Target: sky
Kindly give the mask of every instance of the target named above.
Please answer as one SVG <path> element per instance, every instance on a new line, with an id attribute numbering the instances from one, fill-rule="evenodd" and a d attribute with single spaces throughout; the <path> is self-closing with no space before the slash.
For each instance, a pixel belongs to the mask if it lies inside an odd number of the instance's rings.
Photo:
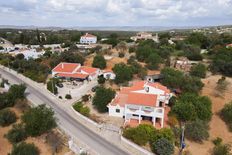
<path id="1" fill-rule="evenodd" d="M 110 26 L 108 27 L 117 26 L 164 26 L 168 27 L 189 26 L 200 26 L 223 25 L 227 25 L 232 24 L 232 0 L 0 0 L 0 25 L 4 25 L 27 26 L 31 25 L 38 26 L 47 26 L 70 27 L 76 27 L 80 26 L 85 27 Z"/>

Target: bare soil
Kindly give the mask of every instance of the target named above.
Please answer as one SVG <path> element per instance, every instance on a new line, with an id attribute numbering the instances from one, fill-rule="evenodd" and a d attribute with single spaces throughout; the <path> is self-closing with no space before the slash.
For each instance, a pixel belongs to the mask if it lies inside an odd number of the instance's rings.
<path id="1" fill-rule="evenodd" d="M 212 142 L 212 140 L 218 137 L 222 138 L 224 143 L 227 143 L 232 144 L 232 132 L 229 132 L 229 131 L 224 121 L 219 117 L 218 112 L 223 108 L 225 104 L 231 101 L 232 101 L 232 96 L 231 92 L 232 88 L 232 78 L 226 78 L 226 80 L 230 83 L 227 90 L 226 91 L 222 96 L 219 96 L 215 95 L 216 90 L 215 89 L 217 82 L 221 77 L 222 76 L 216 75 L 209 77 L 205 79 L 203 79 L 203 81 L 205 85 L 203 89 L 201 94 L 210 98 L 212 102 L 212 108 L 213 114 L 212 119 L 209 124 L 210 126 L 209 132 L 210 136 L 209 139 L 201 144 L 196 143 L 188 141 L 187 142 L 188 147 L 186 148 L 194 155 L 207 155 L 211 154 L 212 149 L 214 146 Z"/>
<path id="2" fill-rule="evenodd" d="M 7 127 L 0 127 L 0 155 L 6 155 L 11 152 L 12 148 L 12 144 L 3 136 L 12 128 L 13 125 L 11 125 Z M 50 146 L 45 141 L 43 137 L 44 136 L 39 136 L 41 137 L 34 137 L 36 138 L 28 137 L 26 140 L 27 143 L 33 143 L 39 148 L 40 152 L 41 155 L 52 155 L 52 151 Z M 18 118 L 16 123 L 20 123 L 20 116 L 22 115 L 22 111 L 19 109 L 15 107 L 9 109 L 15 112 Z M 67 154 L 71 151 L 65 146 L 64 145 L 58 154 L 57 152 L 57 155 L 62 155 Z"/>

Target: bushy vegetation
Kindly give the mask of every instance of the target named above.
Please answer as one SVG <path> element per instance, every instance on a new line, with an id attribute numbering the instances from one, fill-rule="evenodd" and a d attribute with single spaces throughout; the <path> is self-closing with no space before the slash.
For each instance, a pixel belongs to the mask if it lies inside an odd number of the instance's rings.
<path id="1" fill-rule="evenodd" d="M 208 121 L 211 119 L 212 113 L 212 104 L 209 98 L 205 96 L 199 96 L 195 94 L 191 93 L 187 93 L 182 95 L 177 100 L 172 108 L 172 113 L 176 114 L 177 118 L 182 121 L 193 121 L 199 119 L 204 121 Z"/>
<path id="2" fill-rule="evenodd" d="M 143 146 L 149 143 L 152 148 L 153 148 L 153 144 L 157 143 L 160 139 L 166 139 L 172 146 L 173 148 L 174 139 L 174 135 L 171 129 L 165 128 L 158 130 L 156 130 L 153 126 L 144 124 L 142 124 L 135 128 L 126 128 L 123 133 L 123 136 L 129 139 L 135 143 L 139 145 Z M 155 149 L 152 150 L 155 151 Z M 165 148 L 164 148 L 163 149 L 167 149 Z M 166 150 L 162 150 L 164 151 Z"/>
<path id="3" fill-rule="evenodd" d="M 16 114 L 12 111 L 8 109 L 4 109 L 0 111 L 0 126 L 5 127 L 3 126 L 7 126 L 15 122 L 16 122 Z"/>
<path id="4" fill-rule="evenodd" d="M 92 66 L 97 68 L 104 69 L 106 68 L 106 61 L 102 55 L 96 55 L 94 58 L 92 65 Z"/>
<path id="5" fill-rule="evenodd" d="M 174 152 L 174 147 L 172 143 L 168 140 L 165 138 L 160 138 L 162 139 L 158 139 L 156 142 L 155 141 L 152 145 L 153 152 L 157 154 L 158 155 L 172 155 Z"/>
<path id="6" fill-rule="evenodd" d="M 207 69 L 205 65 L 203 64 L 199 64 L 192 66 L 190 71 L 190 75 L 195 76 L 201 78 L 205 78 Z"/>
<path id="7" fill-rule="evenodd" d="M 222 110 L 221 110 L 220 114 L 221 118 L 225 121 L 230 131 L 232 131 L 232 102 L 231 102 L 227 104 L 226 104 Z"/>
<path id="8" fill-rule="evenodd" d="M 22 99 L 24 98 L 24 94 L 26 89 L 25 85 L 21 84 L 22 85 L 12 85 L 7 93 L 3 93 L 1 94 L 0 92 L 0 110 L 6 108 L 6 107 L 10 107 L 13 106 L 18 99 Z"/>
<path id="9" fill-rule="evenodd" d="M 216 73 L 220 73 L 227 76 L 232 76 L 232 49 L 222 48 L 220 48 L 213 56 L 212 60 L 212 64 L 210 66 L 212 72 Z"/>
<path id="10" fill-rule="evenodd" d="M 52 79 L 50 79 L 47 83 L 47 89 L 52 93 L 56 95 L 57 93 L 58 95 L 58 90 L 56 86 L 57 82 L 58 81 L 54 78 Z"/>
<path id="11" fill-rule="evenodd" d="M 209 136 L 208 129 L 209 128 L 206 122 L 199 120 L 195 120 L 197 121 L 189 122 L 187 123 L 185 127 L 186 128 L 185 130 L 185 134 L 187 138 L 194 141 L 199 142 L 201 143 L 203 140 L 207 140 Z"/>
<path id="12" fill-rule="evenodd" d="M 39 105 L 39 106 L 32 108 L 23 114 L 22 119 L 23 124 L 24 122 L 25 128 L 25 129 L 28 135 L 33 136 L 38 136 L 50 130 L 55 127 L 57 126 L 56 121 L 54 117 L 54 111 L 53 113 L 52 109 L 48 108 L 44 105 Z"/>
<path id="13" fill-rule="evenodd" d="M 108 103 L 110 103 L 115 96 L 115 91 L 109 88 L 100 87 L 96 89 L 96 93 L 93 99 L 93 104 L 96 109 L 100 112 L 107 112 L 108 108 L 107 107 Z"/>
<path id="14" fill-rule="evenodd" d="M 215 145 L 212 151 L 212 155 L 231 155 L 231 145 L 227 144 L 223 144 L 222 141 L 222 139 L 218 137 L 214 140 L 213 141 L 214 145 Z"/>
<path id="15" fill-rule="evenodd" d="M 69 100 L 73 98 L 72 97 L 70 94 L 66 94 L 65 97 L 65 98 Z"/>
<path id="16" fill-rule="evenodd" d="M 227 144 L 219 144 L 221 145 L 217 145 L 213 148 L 213 152 L 212 155 L 231 155 L 230 151 L 231 153 L 231 146 Z"/>
<path id="17" fill-rule="evenodd" d="M 39 150 L 34 144 L 22 142 L 23 143 L 21 143 L 14 145 L 14 146 L 10 154 L 11 155 L 39 155 Z"/>
<path id="18" fill-rule="evenodd" d="M 183 72 L 170 68 L 165 68 L 161 70 L 161 74 L 165 77 L 161 81 L 164 85 L 169 87 L 170 88 L 180 89 L 185 92 L 190 92 L 197 93 L 201 90 L 204 85 L 201 81 L 200 78 L 190 76 L 186 75 L 183 74 Z"/>
<path id="19" fill-rule="evenodd" d="M 13 128 L 9 130 L 7 134 L 5 135 L 8 140 L 13 144 L 20 142 L 26 139 L 27 135 L 27 134 L 23 125 L 21 124 L 15 124 L 17 125 L 13 125 Z"/>
<path id="20" fill-rule="evenodd" d="M 113 72 L 114 72 L 116 76 L 115 81 L 117 84 L 127 82 L 131 80 L 133 76 L 133 71 L 131 67 L 123 63 L 118 63 L 120 64 L 116 64 L 113 68 Z"/>
<path id="21" fill-rule="evenodd" d="M 74 104 L 73 107 L 76 111 L 87 117 L 91 116 L 90 115 L 90 109 L 86 106 L 84 106 L 82 102 L 78 102 Z"/>
<path id="22" fill-rule="evenodd" d="M 98 76 L 98 83 L 100 84 L 104 84 L 106 80 L 102 75 L 100 76 Z"/>

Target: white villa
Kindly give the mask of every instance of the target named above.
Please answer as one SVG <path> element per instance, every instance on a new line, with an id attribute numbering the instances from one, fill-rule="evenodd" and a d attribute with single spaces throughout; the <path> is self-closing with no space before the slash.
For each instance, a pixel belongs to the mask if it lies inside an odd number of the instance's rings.
<path id="1" fill-rule="evenodd" d="M 81 36 L 80 41 L 80 43 L 85 44 L 96 44 L 97 42 L 97 37 L 91 34 L 87 33 L 85 35 Z"/>
<path id="2" fill-rule="evenodd" d="M 60 62 L 52 71 L 52 77 L 62 78 L 76 80 L 84 81 L 85 80 L 92 80 L 97 79 L 98 75 L 102 74 L 101 73 L 101 70 L 97 68 L 90 67 L 84 66 L 80 66 L 82 65 L 78 63 L 74 63 Z"/>
<path id="3" fill-rule="evenodd" d="M 164 121 L 167 120 L 168 107 L 166 106 L 169 102 L 169 98 L 170 99 L 172 95 L 169 89 L 159 83 L 153 83 L 145 81 L 139 81 L 133 83 L 133 86 L 129 87 L 121 87 L 120 91 L 108 106 L 109 112 L 109 116 L 121 117 L 125 119 L 125 121 L 124 125 L 130 125 L 139 124 L 144 122 L 148 122 L 152 123 L 155 127 L 159 128 L 163 128 L 164 126 Z"/>

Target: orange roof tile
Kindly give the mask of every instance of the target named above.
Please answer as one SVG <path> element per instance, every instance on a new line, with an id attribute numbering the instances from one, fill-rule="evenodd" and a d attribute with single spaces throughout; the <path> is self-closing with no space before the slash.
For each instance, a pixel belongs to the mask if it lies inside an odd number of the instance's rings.
<path id="1" fill-rule="evenodd" d="M 87 33 L 81 37 L 93 38 L 91 37 L 97 37 L 91 34 Z"/>
<path id="2" fill-rule="evenodd" d="M 147 106 L 154 107 L 156 106 L 157 96 L 158 95 L 150 94 L 134 93 L 129 93 L 128 96 L 127 104 L 133 104 Z"/>
<path id="3" fill-rule="evenodd" d="M 81 66 L 79 70 L 81 70 L 89 74 L 95 73 L 98 69 L 96 68 L 84 66 L 82 66 L 82 68 Z"/>
<path id="4" fill-rule="evenodd" d="M 78 67 L 81 65 L 78 63 L 67 63 L 63 62 L 59 64 L 51 71 L 56 72 L 71 73 Z"/>

